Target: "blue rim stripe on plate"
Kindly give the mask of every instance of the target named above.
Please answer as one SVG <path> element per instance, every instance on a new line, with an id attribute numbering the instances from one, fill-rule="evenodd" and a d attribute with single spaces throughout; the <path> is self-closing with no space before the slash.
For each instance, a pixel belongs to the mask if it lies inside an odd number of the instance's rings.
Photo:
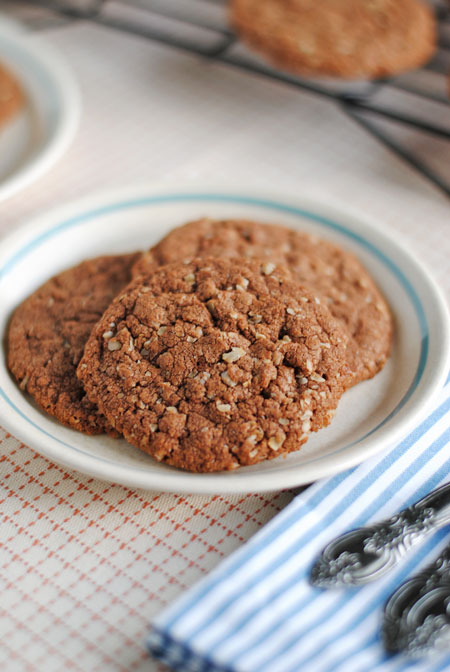
<path id="1" fill-rule="evenodd" d="M 360 442 L 375 432 L 395 416 L 412 396 L 422 377 L 428 359 L 429 341 L 429 331 L 424 310 L 420 300 L 409 280 L 395 263 L 374 245 L 360 235 L 341 224 L 321 215 L 306 210 L 267 199 L 228 194 L 213 193 L 207 194 L 198 193 L 186 194 L 181 193 L 130 199 L 95 208 L 84 213 L 70 217 L 44 232 L 25 245 L 8 259 L 0 270 L 0 281 L 28 254 L 47 240 L 66 230 L 86 223 L 95 218 L 125 210 L 147 206 L 166 205 L 182 202 L 206 202 L 256 206 L 305 218 L 338 232 L 355 241 L 383 263 L 396 277 L 408 295 L 415 310 L 420 329 L 421 345 L 419 361 L 413 381 L 403 397 L 389 415 L 366 435 L 334 452 L 337 454 Z M 7 395 L 4 389 L 0 387 L 0 394 L 12 409 L 36 429 L 61 444 L 89 458 L 114 465 L 113 461 L 90 453 L 65 442 L 40 427 L 21 412 Z M 127 470 L 142 472 L 138 468 L 127 467 Z"/>

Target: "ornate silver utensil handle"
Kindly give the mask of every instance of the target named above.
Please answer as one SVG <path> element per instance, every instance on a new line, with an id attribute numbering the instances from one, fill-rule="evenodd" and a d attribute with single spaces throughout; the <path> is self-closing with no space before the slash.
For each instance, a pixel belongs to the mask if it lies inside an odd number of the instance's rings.
<path id="1" fill-rule="evenodd" d="M 403 583 L 391 596 L 385 605 L 382 629 L 382 636 L 385 647 L 391 653 L 403 652 L 412 657 L 419 657 L 450 650 L 450 544 L 437 559 L 420 573 Z"/>
<path id="2" fill-rule="evenodd" d="M 360 585 L 373 581 L 387 573 L 414 545 L 423 540 L 425 536 L 450 522 L 450 483 L 435 490 L 411 506 L 389 519 L 373 525 L 356 529 L 340 536 L 327 545 L 311 570 L 310 581 L 314 586 L 322 588 L 336 588 L 352 585 Z"/>

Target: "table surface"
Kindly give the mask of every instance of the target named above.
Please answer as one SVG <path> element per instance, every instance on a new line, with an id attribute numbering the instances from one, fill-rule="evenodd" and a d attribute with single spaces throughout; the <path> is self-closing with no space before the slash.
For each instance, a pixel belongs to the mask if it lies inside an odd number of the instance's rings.
<path id="1" fill-rule="evenodd" d="M 206 180 L 296 192 L 299 188 L 315 198 L 364 213 L 398 236 L 419 256 L 448 296 L 450 287 L 449 203 L 443 194 L 338 109 L 334 103 L 292 88 L 134 36 L 86 21 L 67 21 L 24 2 L 10 2 L 2 5 L 64 54 L 78 81 L 83 101 L 81 124 L 73 144 L 57 165 L 33 185 L 0 205 L 0 236 L 5 235 L 39 212 L 98 190 L 156 181 L 201 183 Z M 185 496 L 139 491 L 99 481 L 55 465 L 0 429 L 0 512 L 2 519 L 2 542 L 0 546 L 0 666 L 3 671 L 41 670 L 126 671 L 163 669 L 147 657 L 144 644 L 151 618 L 245 541 L 291 500 L 296 491 L 236 496 Z M 411 147 L 428 155 L 435 166 L 450 176 L 449 143 L 409 129 L 391 129 Z M 436 113 L 448 124 L 448 108 L 442 105 Z"/>

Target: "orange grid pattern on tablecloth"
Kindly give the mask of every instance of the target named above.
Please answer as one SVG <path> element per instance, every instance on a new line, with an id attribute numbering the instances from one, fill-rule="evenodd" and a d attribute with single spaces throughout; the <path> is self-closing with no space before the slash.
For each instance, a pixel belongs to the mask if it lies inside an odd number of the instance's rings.
<path id="1" fill-rule="evenodd" d="M 145 640 L 151 618 L 246 540 L 291 500 L 294 492 L 226 497 L 181 496 L 147 492 L 107 483 L 66 470 L 34 452 L 4 432 L 0 437 L 0 504 L 1 526 L 0 555 L 0 584 L 2 591 L 0 606 L 0 670 L 13 672 L 58 671 L 64 669 L 89 671 L 106 670 L 122 671 L 163 669 L 158 663 L 149 661 L 145 647 Z"/>

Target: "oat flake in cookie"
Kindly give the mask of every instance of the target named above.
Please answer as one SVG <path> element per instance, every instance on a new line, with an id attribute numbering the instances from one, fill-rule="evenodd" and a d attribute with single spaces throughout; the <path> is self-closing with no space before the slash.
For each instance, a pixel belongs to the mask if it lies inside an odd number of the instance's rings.
<path id="1" fill-rule="evenodd" d="M 314 294 L 293 280 L 289 270 L 268 261 L 205 258 L 161 267 L 144 280 L 135 280 L 109 307 L 89 338 L 77 372 L 90 398 L 125 438 L 160 461 L 191 471 L 204 472 L 234 469 L 299 449 L 311 433 L 329 424 L 343 390 L 342 382 L 347 370 L 345 357 L 346 333 L 325 306 L 317 302 Z"/>
<path id="2" fill-rule="evenodd" d="M 136 261 L 138 254 L 100 257 L 80 264 L 50 279 L 17 308 L 11 320 L 8 336 L 8 365 L 23 391 L 27 391 L 42 408 L 65 425 L 88 434 L 96 434 L 112 430 L 105 419 L 88 399 L 80 382 L 76 376 L 76 368 L 82 355 L 84 346 L 93 327 L 116 294 L 128 283 L 132 264 Z"/>
<path id="3" fill-rule="evenodd" d="M 392 75 L 421 66 L 432 57 L 436 44 L 436 24 L 431 7 L 421 0 L 231 0 L 231 21 L 239 36 L 246 42 L 264 55 L 276 65 L 302 75 L 313 76 L 321 75 L 352 79 L 359 78 L 378 78 Z"/>
<path id="4" fill-rule="evenodd" d="M 350 373 L 346 383 L 347 387 L 373 376 L 383 367 L 390 352 L 392 337 L 392 319 L 386 302 L 369 274 L 355 256 L 332 243 L 300 231 L 295 231 L 282 226 L 265 224 L 243 220 L 216 220 L 205 218 L 175 229 L 150 251 L 140 257 L 133 269 L 133 277 L 147 273 L 159 265 L 201 256 L 234 257 L 257 257 L 288 266 L 296 279 L 313 286 L 332 313 L 347 329 L 349 336 L 347 351 Z"/>

